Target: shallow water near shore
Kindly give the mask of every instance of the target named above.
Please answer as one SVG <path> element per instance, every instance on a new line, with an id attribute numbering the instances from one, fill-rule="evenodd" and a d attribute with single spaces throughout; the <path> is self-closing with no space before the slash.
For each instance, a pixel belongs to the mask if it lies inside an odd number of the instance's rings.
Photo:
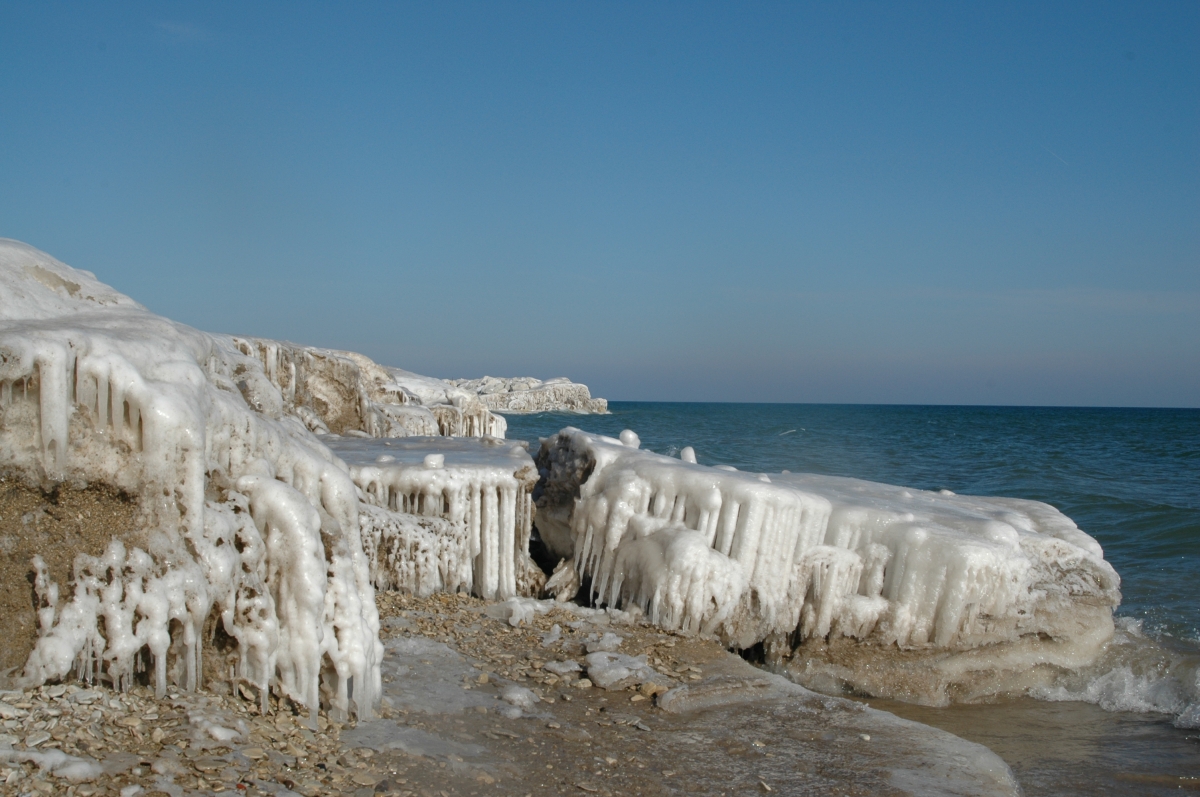
<path id="1" fill-rule="evenodd" d="M 1196 730 L 1176 729 L 1157 714 L 1107 711 L 1095 705 L 1081 702 L 1049 702 L 1023 698 L 999 703 L 932 708 L 876 699 L 864 701 L 873 707 L 947 731 L 968 740 L 984 744 L 1009 764 L 1028 797 L 1057 795 L 1066 796 L 1139 794 L 1143 795 L 1178 794 L 1180 789 L 1200 791 L 1200 746 Z"/>
<path id="2" fill-rule="evenodd" d="M 1200 641 L 1200 410 L 663 403 L 610 402 L 611 415 L 587 416 L 557 413 L 508 416 L 510 439 L 528 439 L 536 452 L 537 440 L 569 425 L 612 436 L 629 427 L 640 435 L 644 448 L 670 455 L 692 445 L 700 463 L 763 472 L 794 471 L 847 476 L 917 488 L 1033 499 L 1055 505 L 1100 542 L 1123 581 L 1118 636 L 1103 664 L 1033 698 L 938 709 L 871 700 L 870 704 L 988 745 L 1012 766 L 1027 794 L 1154 794 L 1200 787 L 1199 675 Z"/>

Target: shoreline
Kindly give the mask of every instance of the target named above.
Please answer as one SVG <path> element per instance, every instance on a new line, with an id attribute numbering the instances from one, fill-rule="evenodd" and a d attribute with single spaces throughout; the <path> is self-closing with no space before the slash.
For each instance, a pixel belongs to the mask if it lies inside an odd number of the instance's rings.
<path id="1" fill-rule="evenodd" d="M 378 720 L 341 724 L 323 711 L 314 730 L 291 702 L 269 698 L 269 714 L 260 714 L 259 696 L 242 683 L 234 694 L 170 692 L 160 700 L 143 684 L 122 695 L 107 689 L 59 685 L 0 695 L 5 722 L 44 728 L 2 739 L 9 746 L 0 776 L 5 793 L 36 791 L 82 797 L 147 794 L 338 794 L 436 797 L 451 794 L 744 794 L 776 791 L 792 794 L 1019 794 L 1019 788 L 1001 759 L 980 745 L 838 698 L 817 695 L 752 667 L 707 638 L 663 631 L 634 615 L 529 601 L 489 603 L 461 594 L 437 594 L 427 598 L 382 591 L 377 599 L 386 647 L 383 703 Z M 603 689 L 583 672 L 570 673 L 560 662 L 584 660 L 589 645 L 642 655 L 654 670 L 650 689 L 628 679 Z M 761 724 L 765 713 L 786 722 L 785 733 L 770 733 Z M 69 783 L 70 764 L 85 782 Z"/>

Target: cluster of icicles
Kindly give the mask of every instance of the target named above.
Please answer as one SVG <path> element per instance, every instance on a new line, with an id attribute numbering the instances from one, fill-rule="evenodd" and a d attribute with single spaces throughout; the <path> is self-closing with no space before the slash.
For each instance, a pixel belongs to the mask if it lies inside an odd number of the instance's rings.
<path id="1" fill-rule="evenodd" d="M 134 363 L 113 344 L 125 343 L 92 330 L 72 328 L 0 333 L 5 385 L 21 384 L 18 394 L 4 390 L 7 423 L 1 440 L 7 460 L 39 468 L 50 478 L 81 478 L 115 484 L 139 495 L 153 531 L 141 548 L 115 539 L 102 557 L 77 556 L 71 595 L 61 595 L 40 563 L 37 568 L 41 634 L 24 672 L 29 683 L 61 678 L 73 670 L 83 678 L 105 677 L 118 686 L 130 685 L 145 648 L 152 654 L 156 691 L 166 689 L 170 661 L 175 682 L 193 689 L 202 677 L 202 637 L 211 614 L 238 644 L 235 677 L 257 687 L 264 698 L 271 684 L 310 710 L 319 706 L 322 678 L 333 710 L 368 716 L 379 692 L 378 622 L 368 564 L 360 544 L 356 488 L 342 465 L 318 445 L 295 418 L 269 419 L 249 410 L 237 392 L 219 389 L 221 373 L 206 373 L 193 359 L 170 362 L 170 382 L 145 377 L 164 363 Z M 230 364 L 214 340 L 175 329 L 174 343 L 210 345 L 208 366 Z M 145 334 L 144 326 L 158 320 L 128 317 L 124 331 Z M 220 501 L 208 500 L 205 489 L 221 493 Z"/>
<path id="2" fill-rule="evenodd" d="M 379 692 L 378 619 L 359 533 L 357 492 L 344 467 L 292 416 L 270 418 L 248 407 L 237 383 L 248 375 L 263 384 L 261 366 L 225 340 L 161 319 L 91 278 L 25 246 L 8 244 L 0 254 L 6 288 L 20 301 L 6 304 L 0 323 L 0 463 L 45 481 L 101 482 L 139 496 L 146 534 L 129 530 L 99 557 L 77 556 L 70 595 L 36 562 L 40 634 L 23 674 L 29 684 L 78 675 L 128 686 L 149 650 L 157 690 L 162 693 L 170 679 L 189 689 L 203 682 L 203 636 L 217 625 L 238 642 L 234 677 L 258 687 L 264 698 L 271 685 L 315 712 L 324 678 L 333 710 L 368 716 Z"/>
<path id="3" fill-rule="evenodd" d="M 522 565 L 526 560 L 532 526 L 533 505 L 530 496 L 532 479 L 520 480 L 510 468 L 445 468 L 439 455 L 433 454 L 425 467 L 404 467 L 382 463 L 369 466 L 352 466 L 352 475 L 372 504 L 401 513 L 431 518 L 445 518 L 453 526 L 466 529 L 461 558 L 473 564 L 473 582 L 466 586 L 475 594 L 488 600 L 503 600 L 528 591 L 520 585 Z M 393 554 L 386 559 L 395 563 L 392 569 L 406 565 Z M 455 589 L 463 583 L 456 580 Z"/>

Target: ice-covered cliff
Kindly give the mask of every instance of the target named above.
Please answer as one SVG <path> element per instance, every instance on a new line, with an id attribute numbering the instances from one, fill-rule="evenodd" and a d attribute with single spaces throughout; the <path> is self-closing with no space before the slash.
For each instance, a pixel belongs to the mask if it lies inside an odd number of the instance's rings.
<path id="1" fill-rule="evenodd" d="M 317 435 L 333 432 L 353 438 L 418 435 L 503 437 L 505 423 L 468 392 L 374 363 L 362 356 L 278 342 L 205 333 L 163 318 L 82 272 L 22 243 L 0 238 L 0 475 L 10 492 L 48 490 L 48 504 L 21 519 L 46 554 L 12 563 L 10 546 L 0 546 L 5 593 L 20 594 L 30 572 L 37 597 L 37 637 L 20 678 L 30 684 L 75 675 L 128 687 L 148 654 L 158 693 L 171 681 L 190 690 L 213 674 L 257 688 L 263 696 L 272 688 L 312 710 L 325 703 L 336 713 L 368 716 L 379 693 L 380 647 L 373 586 L 492 586 L 501 593 L 518 589 L 512 578 L 528 555 L 514 547 L 528 537 L 527 518 L 502 514 L 521 500 L 512 488 L 500 516 L 473 527 L 468 516 L 430 517 L 370 504 L 347 465 Z M 53 516 L 57 532 L 77 520 L 64 515 L 58 497 L 99 488 L 121 492 L 95 492 L 91 503 L 131 501 L 137 506 L 126 528 L 93 524 L 78 555 L 38 531 L 37 516 Z M 435 548 L 437 557 L 411 556 L 401 569 L 377 562 L 384 548 L 395 558 Z M 532 471 L 527 453 L 520 495 L 527 497 Z M 77 527 L 86 531 L 92 511 L 79 511 Z M 494 511 L 485 494 L 483 513 Z"/>
<path id="2" fill-rule="evenodd" d="M 237 386 L 252 407 L 271 416 L 285 413 L 297 415 L 312 432 L 360 435 L 371 437 L 442 436 L 484 436 L 505 437 L 506 421 L 492 412 L 476 395 L 440 380 L 377 364 L 361 354 L 308 347 L 274 340 L 230 337 L 233 346 L 247 356 L 258 360 L 269 385 L 262 385 L 257 373 L 238 374 Z"/>
<path id="3" fill-rule="evenodd" d="M 501 378 L 486 376 L 479 379 L 463 379 L 449 380 L 452 384 L 477 396 L 490 409 L 497 412 L 522 413 L 561 411 L 585 414 L 607 414 L 607 400 L 600 398 L 592 398 L 586 385 L 574 383 L 563 376 L 543 381 L 531 377 Z"/>
<path id="4" fill-rule="evenodd" d="M 930 703 L 1034 686 L 1055 669 L 1075 669 L 1092 662 L 1113 632 L 1112 608 L 1119 603 L 1119 579 L 1096 542 L 1052 506 L 1032 501 L 935 493 L 836 477 L 794 474 L 757 474 L 697 465 L 689 448 L 677 459 L 640 450 L 636 434 L 626 431 L 619 441 L 569 428 L 544 441 L 536 460 L 543 479 L 536 491 L 538 532 L 551 550 L 570 559 L 576 574 L 563 570 L 551 580 L 550 588 L 588 576 L 598 601 L 639 605 L 664 626 L 717 633 L 730 645 L 745 649 L 762 642 L 767 659 L 806 684 L 829 687 L 845 684 L 865 692 Z"/>

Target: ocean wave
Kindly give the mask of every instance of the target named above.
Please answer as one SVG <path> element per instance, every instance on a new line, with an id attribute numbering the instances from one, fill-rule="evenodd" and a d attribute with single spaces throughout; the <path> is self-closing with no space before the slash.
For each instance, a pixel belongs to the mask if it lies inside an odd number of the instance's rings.
<path id="1" fill-rule="evenodd" d="M 1180 645 L 1178 640 L 1161 639 L 1146 634 L 1141 620 L 1119 617 L 1115 635 L 1100 660 L 1093 666 L 1062 677 L 1053 685 L 1031 689 L 1032 697 L 1050 701 L 1081 701 L 1095 704 L 1106 710 L 1169 714 L 1177 728 L 1200 728 L 1200 650 Z"/>

